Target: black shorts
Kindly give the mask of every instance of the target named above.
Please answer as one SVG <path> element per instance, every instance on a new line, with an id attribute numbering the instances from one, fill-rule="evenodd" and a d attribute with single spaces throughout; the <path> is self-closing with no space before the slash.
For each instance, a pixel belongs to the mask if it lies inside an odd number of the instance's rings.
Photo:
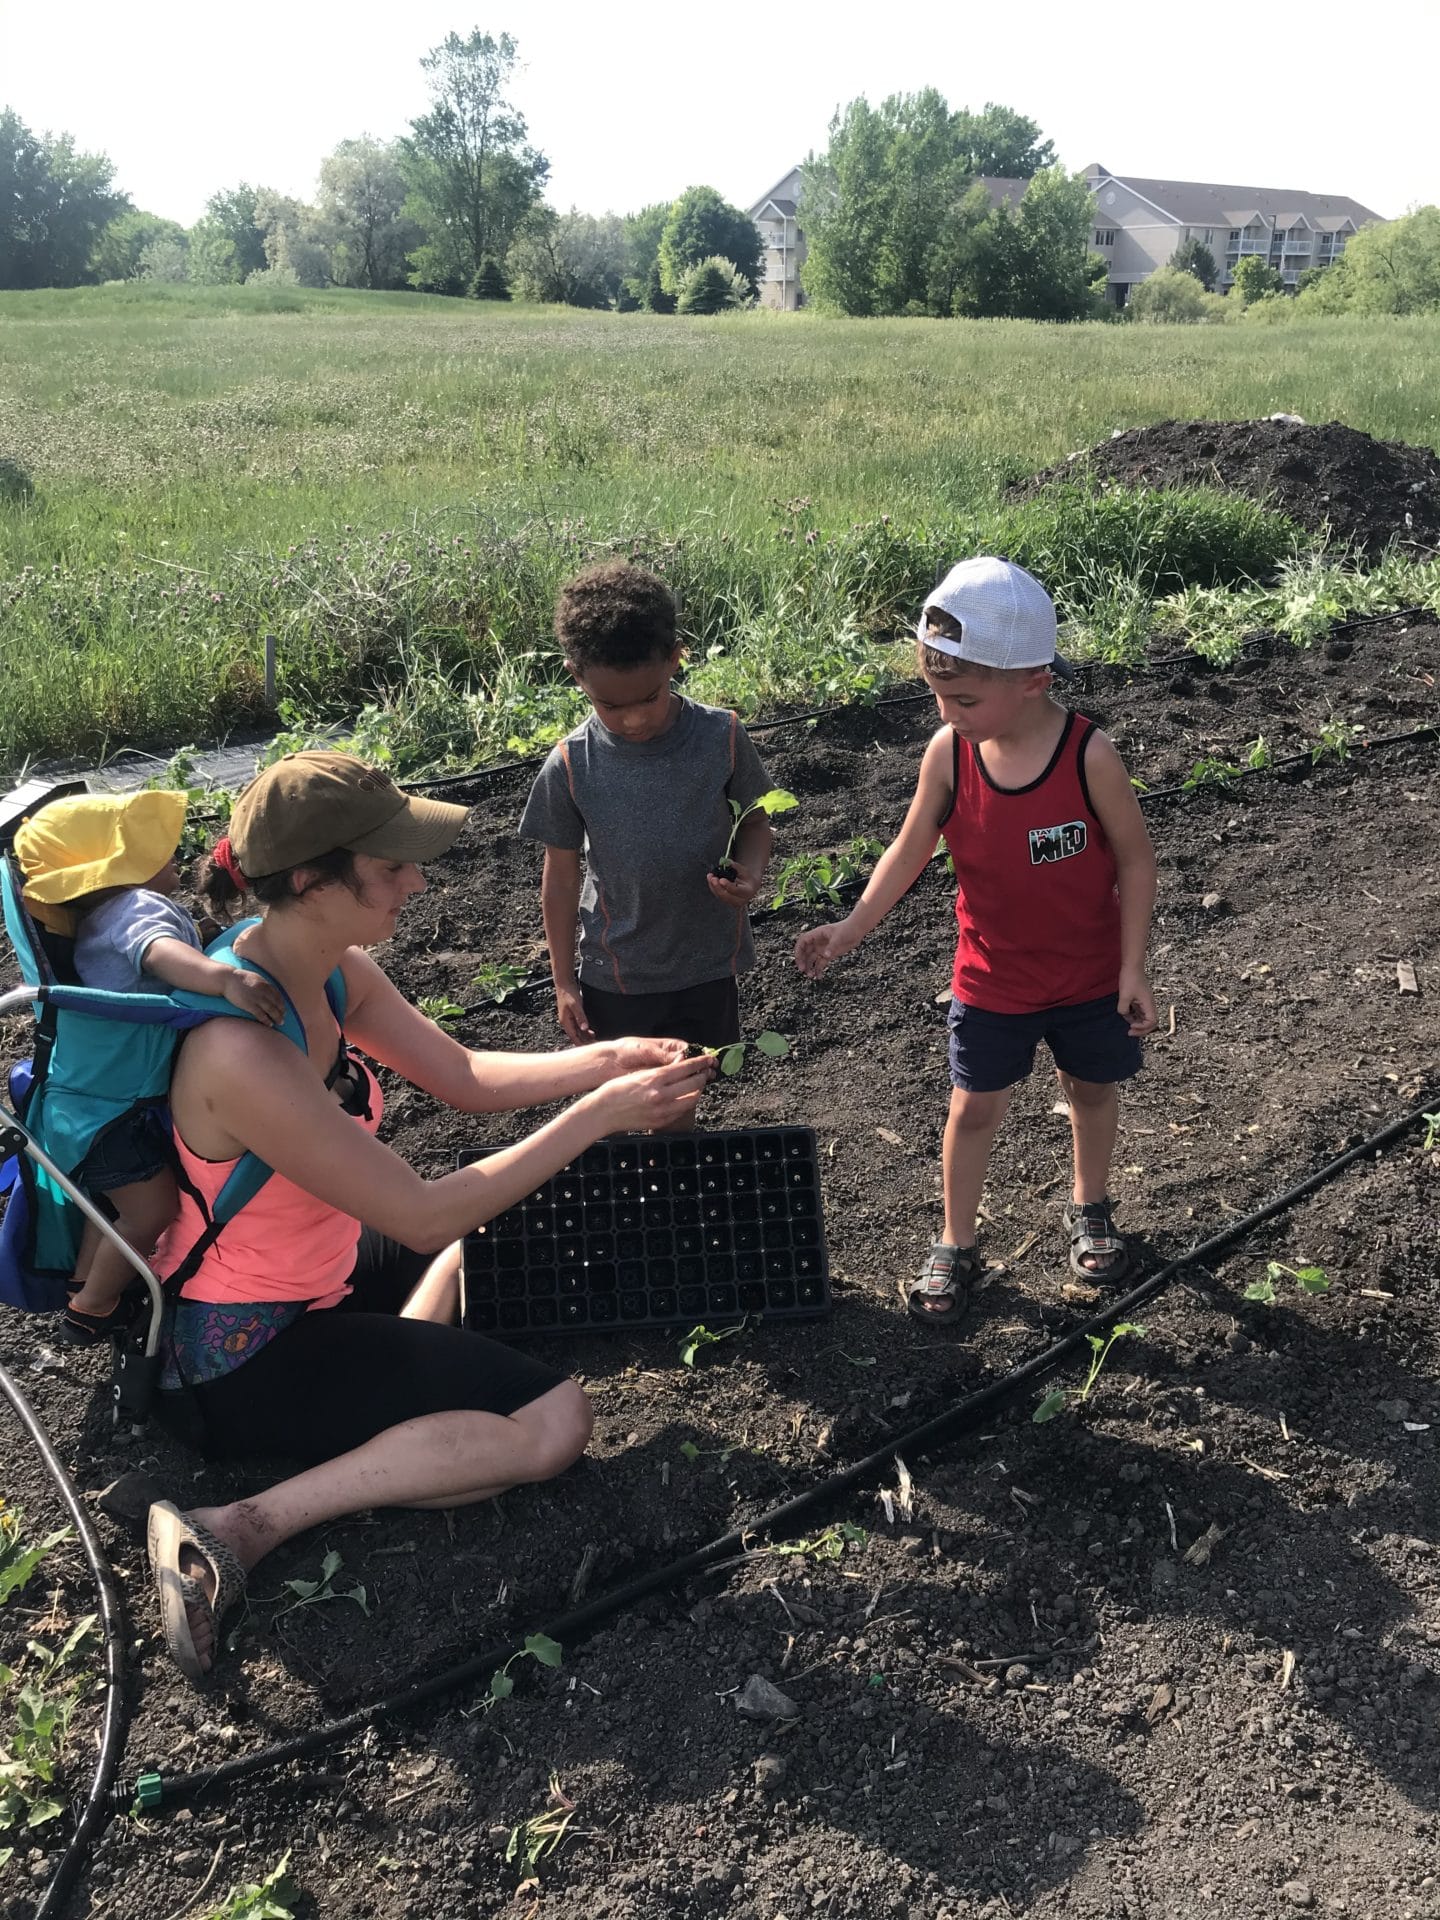
<path id="1" fill-rule="evenodd" d="M 459 1327 L 398 1318 L 399 1311 L 433 1259 L 366 1228 L 361 1233 L 350 1294 L 337 1307 L 306 1312 L 242 1365 L 181 1395 L 159 1395 L 163 1418 L 166 1401 L 188 1400 L 188 1409 L 174 1409 L 180 1429 L 192 1429 L 198 1415 L 197 1443 L 212 1457 L 287 1456 L 311 1465 L 336 1458 L 406 1420 L 437 1412 L 480 1411 L 507 1416 L 560 1385 L 567 1376 L 494 1340 Z"/>
<path id="2" fill-rule="evenodd" d="M 76 1185 L 91 1197 L 120 1188 L 143 1183 L 176 1166 L 171 1136 L 158 1110 L 148 1107 L 136 1109 L 106 1126 L 96 1137 L 72 1177 Z"/>
<path id="3" fill-rule="evenodd" d="M 677 990 L 654 993 L 620 993 L 599 989 L 581 981 L 580 990 L 585 1013 L 597 1040 L 627 1037 L 669 1037 L 712 1048 L 740 1041 L 737 979 L 733 975 Z"/>

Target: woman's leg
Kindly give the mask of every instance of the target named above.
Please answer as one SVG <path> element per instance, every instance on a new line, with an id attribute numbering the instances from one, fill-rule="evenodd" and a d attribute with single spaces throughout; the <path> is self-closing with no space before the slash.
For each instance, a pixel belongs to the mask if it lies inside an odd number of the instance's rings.
<path id="1" fill-rule="evenodd" d="M 306 1529 L 363 1509 L 394 1506 L 447 1507 L 476 1503 L 516 1485 L 542 1481 L 563 1472 L 586 1448 L 594 1422 L 589 1403 L 577 1384 L 567 1380 L 509 1415 L 464 1411 L 430 1413 L 388 1429 L 354 1449 L 246 1499 L 223 1507 L 191 1509 L 191 1516 L 231 1549 L 247 1571 L 273 1549 Z M 189 1621 L 202 1665 L 209 1666 L 213 1652 L 213 1624 L 207 1608 L 192 1610 Z M 180 1573 L 199 1577 L 212 1598 L 213 1588 L 203 1556 L 182 1552 Z"/>

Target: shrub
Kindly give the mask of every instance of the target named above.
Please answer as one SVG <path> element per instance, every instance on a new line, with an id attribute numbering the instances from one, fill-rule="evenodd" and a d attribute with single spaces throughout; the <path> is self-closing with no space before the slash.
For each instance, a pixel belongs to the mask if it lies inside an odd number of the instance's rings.
<path id="1" fill-rule="evenodd" d="M 1125 311 L 1131 320 L 1141 323 L 1172 324 L 1193 324 L 1223 322 L 1227 317 L 1226 304 L 1221 297 L 1205 292 L 1199 281 L 1192 273 L 1171 265 L 1161 268 L 1133 290 Z"/>
<path id="2" fill-rule="evenodd" d="M 1248 305 L 1271 294 L 1280 294 L 1283 289 L 1283 282 L 1278 271 L 1259 255 L 1248 255 L 1239 259 L 1232 273 L 1233 294 L 1239 298 L 1242 305 Z"/>
<path id="3" fill-rule="evenodd" d="M 659 314 L 673 314 L 676 310 L 676 296 L 665 290 L 658 261 L 651 263 L 645 285 L 644 304 L 651 312 Z"/>
<path id="4" fill-rule="evenodd" d="M 685 275 L 677 301 L 677 311 L 681 314 L 708 314 L 741 308 L 750 305 L 751 294 L 748 282 L 730 261 L 718 255 L 701 262 Z"/>
<path id="5" fill-rule="evenodd" d="M 509 301 L 513 297 L 501 266 L 492 256 L 483 260 L 470 285 L 470 297 L 479 300 Z"/>

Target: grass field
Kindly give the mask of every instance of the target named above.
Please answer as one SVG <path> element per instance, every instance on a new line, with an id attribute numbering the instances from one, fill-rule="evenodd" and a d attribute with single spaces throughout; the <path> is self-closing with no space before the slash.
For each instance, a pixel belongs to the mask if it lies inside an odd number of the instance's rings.
<path id="1" fill-rule="evenodd" d="M 344 715 L 399 682 L 471 694 L 450 751 L 540 737 L 564 715 L 549 692 L 548 609 L 557 580 L 598 548 L 634 552 L 662 568 L 681 591 L 688 627 L 720 691 L 751 701 L 801 690 L 864 690 L 881 668 L 874 638 L 892 630 L 940 559 L 991 538 L 1052 559 L 1053 584 L 1080 606 L 1130 573 L 1144 594 L 1272 566 L 1289 535 L 1247 508 L 1196 505 L 1207 531 L 1113 508 L 1092 556 L 1095 513 L 1077 502 L 1061 528 L 997 504 L 1003 483 L 1123 427 L 1175 416 L 1249 417 L 1282 409 L 1440 448 L 1440 322 L 1321 322 L 1270 328 L 1047 328 L 1026 323 L 861 322 L 759 314 L 692 322 L 369 294 L 125 286 L 0 297 L 0 608 L 8 655 L 0 756 L 189 739 L 263 718 L 262 635 L 278 637 L 281 691 L 306 720 Z"/>

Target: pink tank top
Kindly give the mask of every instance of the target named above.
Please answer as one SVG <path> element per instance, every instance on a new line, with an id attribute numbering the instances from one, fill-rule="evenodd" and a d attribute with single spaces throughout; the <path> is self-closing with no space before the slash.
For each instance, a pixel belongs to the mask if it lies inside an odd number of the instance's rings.
<path id="1" fill-rule="evenodd" d="M 361 1222 L 309 1194 L 278 1173 L 273 1173 L 256 1195 L 226 1225 L 180 1293 L 183 1299 L 219 1304 L 302 1300 L 316 1307 L 333 1306 L 349 1292 Z M 178 1216 L 159 1243 L 154 1268 L 162 1279 L 179 1266 L 207 1226 L 197 1202 L 181 1188 Z M 182 1170 L 211 1211 L 238 1158 L 219 1162 L 199 1158 L 175 1129 L 174 1143 Z M 384 1109 L 380 1088 L 371 1070 L 352 1051 L 350 1060 L 367 1085 L 366 1112 L 353 1116 L 371 1134 L 378 1130 Z"/>

